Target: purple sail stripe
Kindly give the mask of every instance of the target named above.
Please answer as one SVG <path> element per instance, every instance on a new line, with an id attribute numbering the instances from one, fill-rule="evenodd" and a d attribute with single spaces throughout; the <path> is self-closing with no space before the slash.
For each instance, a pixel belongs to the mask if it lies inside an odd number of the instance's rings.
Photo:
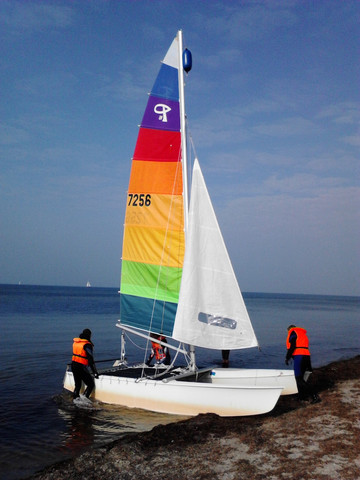
<path id="1" fill-rule="evenodd" d="M 180 123 L 179 102 L 157 97 L 151 96 L 150 95 L 141 125 L 142 127 L 156 129 L 176 131 L 180 131 Z"/>

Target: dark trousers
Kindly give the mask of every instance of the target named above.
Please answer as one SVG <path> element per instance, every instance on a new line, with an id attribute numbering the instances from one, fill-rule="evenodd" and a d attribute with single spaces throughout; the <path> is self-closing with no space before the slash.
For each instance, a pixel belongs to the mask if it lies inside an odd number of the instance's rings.
<path id="1" fill-rule="evenodd" d="M 89 398 L 95 386 L 95 383 L 93 378 L 86 366 L 80 363 L 72 361 L 72 370 L 74 377 L 75 385 L 74 394 L 74 398 L 80 397 L 79 396 L 82 384 L 83 381 L 87 387 L 84 393 L 87 398 Z"/>
<path id="2" fill-rule="evenodd" d="M 296 355 L 292 358 L 294 358 L 294 369 L 295 377 L 298 389 L 299 399 L 304 400 L 310 397 L 314 397 L 316 394 L 313 387 L 306 382 L 304 378 L 304 375 L 306 371 L 312 372 L 311 360 L 309 355 Z"/>

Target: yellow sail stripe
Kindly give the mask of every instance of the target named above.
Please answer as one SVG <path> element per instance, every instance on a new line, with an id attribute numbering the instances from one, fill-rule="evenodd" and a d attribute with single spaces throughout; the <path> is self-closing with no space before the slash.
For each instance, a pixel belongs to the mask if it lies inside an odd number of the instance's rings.
<path id="1" fill-rule="evenodd" d="M 141 194 L 135 197 L 133 194 L 128 194 L 128 204 L 125 217 L 125 225 L 156 227 L 173 230 L 183 230 L 184 226 L 183 213 L 183 199 L 181 195 L 176 196 L 152 194 L 145 197 L 141 197 Z"/>
<path id="2" fill-rule="evenodd" d="M 124 232 L 123 253 L 123 260 L 126 260 L 165 266 L 172 267 L 182 268 L 185 249 L 184 231 L 180 230 L 168 230 L 161 228 L 155 229 L 151 227 L 151 235 L 149 228 L 144 226 L 125 226 Z"/>

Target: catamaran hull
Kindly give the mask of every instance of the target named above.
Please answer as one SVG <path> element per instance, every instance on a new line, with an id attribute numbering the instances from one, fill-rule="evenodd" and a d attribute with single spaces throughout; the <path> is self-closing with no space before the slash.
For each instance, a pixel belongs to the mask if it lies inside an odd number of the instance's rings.
<path id="1" fill-rule="evenodd" d="M 289 395 L 298 393 L 294 372 L 291 370 L 259 369 L 215 368 L 210 372 L 212 384 L 221 384 L 247 386 L 278 386 L 283 387 L 281 395 Z"/>
<path id="2" fill-rule="evenodd" d="M 95 380 L 93 399 L 106 403 L 170 414 L 193 416 L 202 413 L 214 413 L 220 416 L 245 416 L 262 414 L 270 411 L 275 407 L 282 390 L 282 386 L 273 386 L 269 387 L 230 385 L 225 382 L 220 384 L 171 380 L 167 382 L 149 379 L 138 381 L 132 378 L 104 375 Z M 66 371 L 64 381 L 64 389 L 74 391 L 74 381 L 72 371 Z"/>

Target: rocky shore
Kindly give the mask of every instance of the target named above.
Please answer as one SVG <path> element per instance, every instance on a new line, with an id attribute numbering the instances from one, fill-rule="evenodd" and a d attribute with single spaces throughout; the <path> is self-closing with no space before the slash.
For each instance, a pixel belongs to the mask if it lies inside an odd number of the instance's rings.
<path id="1" fill-rule="evenodd" d="M 187 420 L 155 427 L 149 432 L 130 434 L 108 445 L 87 451 L 78 457 L 52 466 L 29 478 L 33 480 L 91 480 L 95 479 L 118 480 L 157 480 L 161 479 L 182 480 L 206 480 L 210 479 L 227 480 L 286 480 L 355 480 L 360 478 L 360 355 L 352 359 L 335 362 L 324 367 L 314 370 L 311 381 L 317 388 L 322 401 L 318 404 L 300 403 L 295 396 L 281 397 L 275 409 L 266 415 L 250 417 L 222 418 L 212 414 L 201 415 Z"/>

